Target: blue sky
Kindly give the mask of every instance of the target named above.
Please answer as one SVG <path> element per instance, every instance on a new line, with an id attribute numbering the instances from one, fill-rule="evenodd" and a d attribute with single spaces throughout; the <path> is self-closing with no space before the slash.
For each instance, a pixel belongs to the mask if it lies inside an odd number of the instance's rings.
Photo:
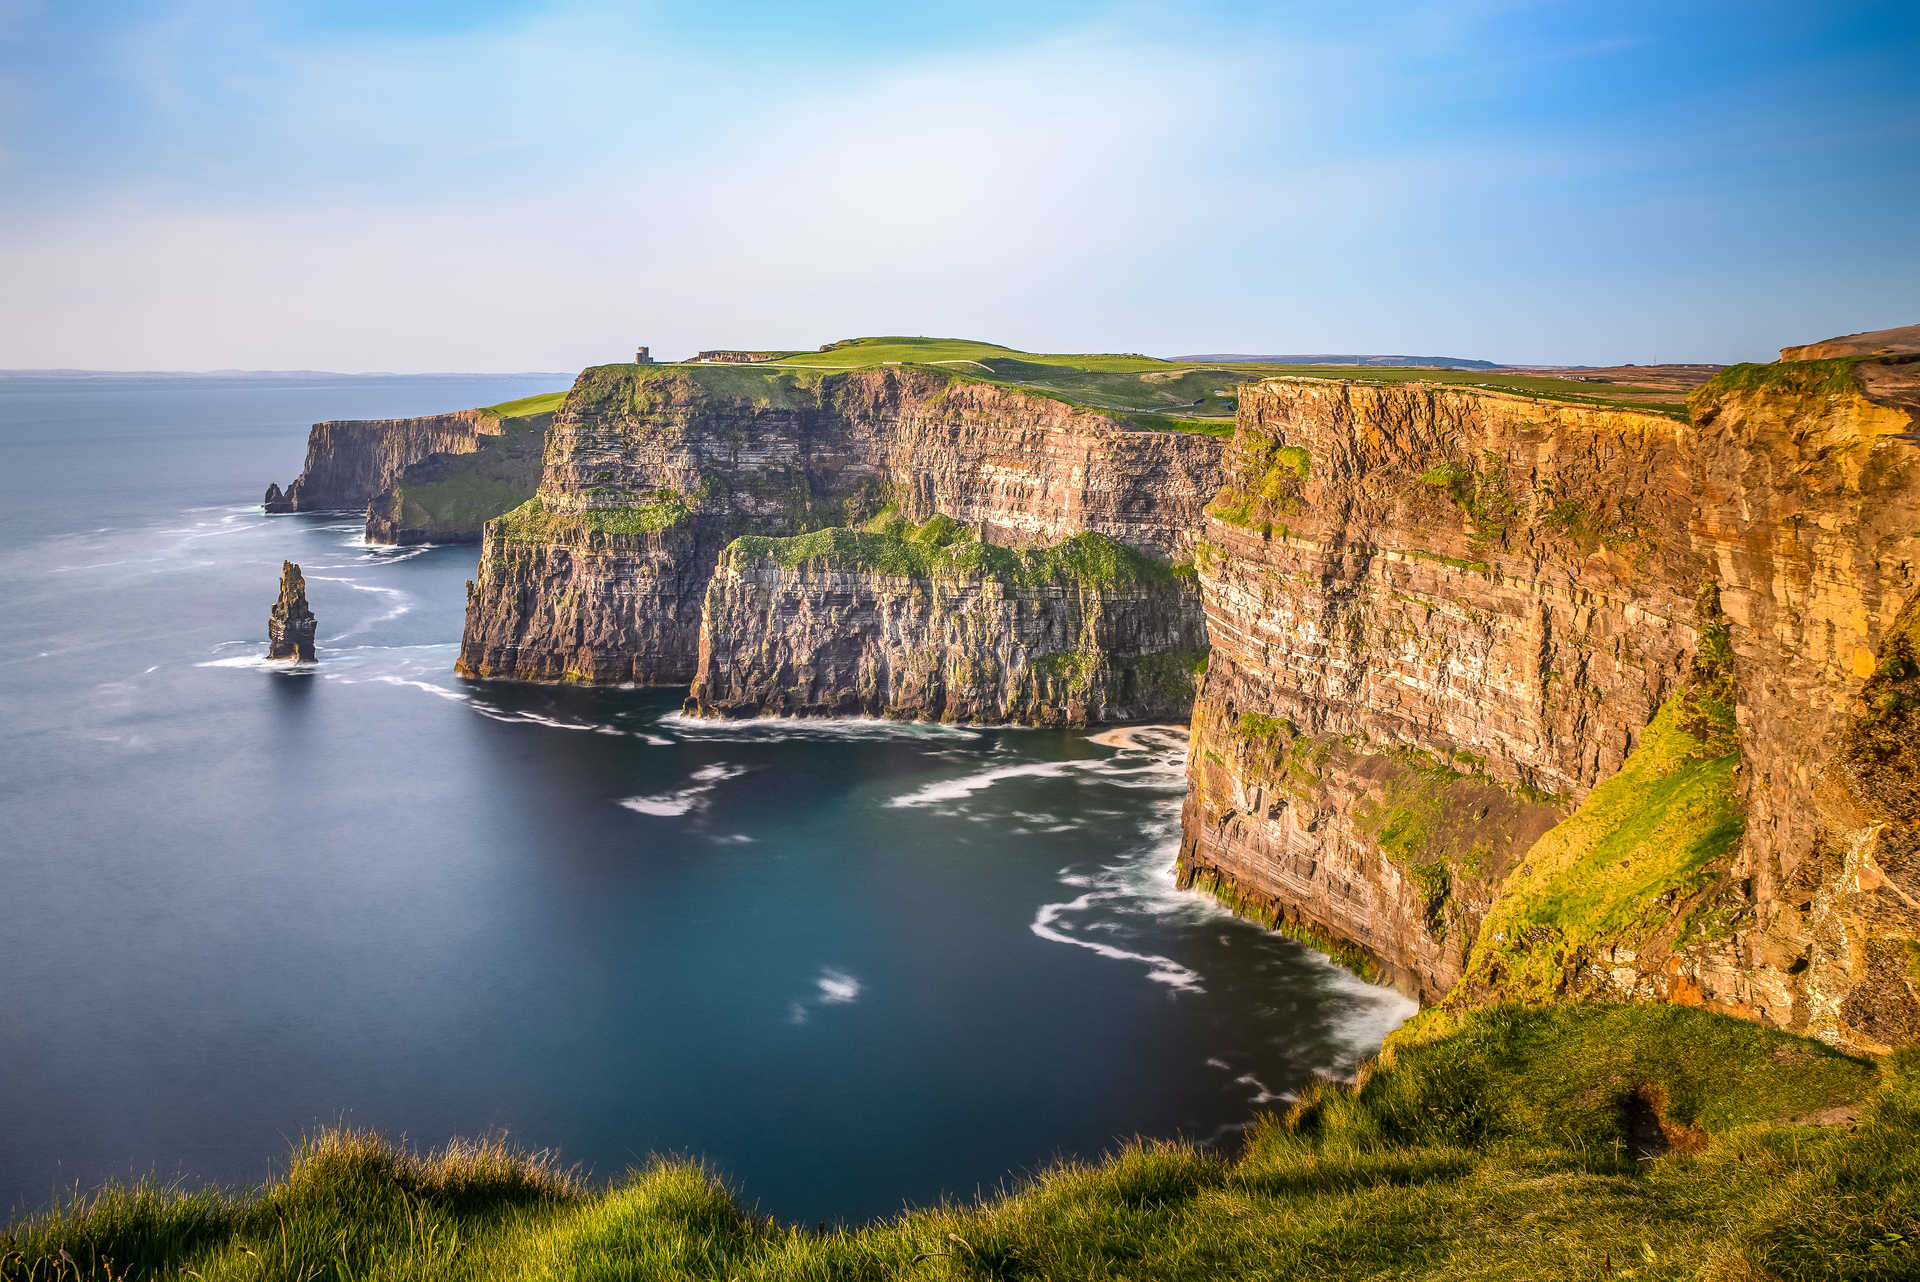
<path id="1" fill-rule="evenodd" d="M 1781 344 L 1920 320 L 1920 33 L 1909 4 L 1238 3 L 687 4 L 0 0 L 0 367 L 559 370 L 620 357 L 641 341 L 670 356 L 705 346 L 805 346 L 860 333 L 953 333 L 1042 350 L 1409 352 L 1540 362 L 1766 359 Z"/>

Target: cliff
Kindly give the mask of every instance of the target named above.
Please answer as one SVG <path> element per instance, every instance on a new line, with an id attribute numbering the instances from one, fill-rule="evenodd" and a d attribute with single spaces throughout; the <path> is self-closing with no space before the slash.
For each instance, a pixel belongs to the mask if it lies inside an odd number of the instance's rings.
<path id="1" fill-rule="evenodd" d="M 433 453 L 405 467 L 390 488 L 374 496 L 368 504 L 366 538 L 371 543 L 396 545 L 479 541 L 485 522 L 525 503 L 535 493 L 542 473 L 546 435 L 553 416 L 551 412 L 500 419 L 498 433 L 477 435 L 471 451 Z"/>
<path id="2" fill-rule="evenodd" d="M 1242 392 L 1239 427 L 1196 559 L 1214 654 L 1195 708 L 1180 876 L 1435 999 L 1467 977 L 1459 997 L 1607 993 L 1703 1002 L 1855 1047 L 1876 1048 L 1915 1040 L 1913 949 L 1920 884 L 1892 734 L 1863 731 L 1872 694 L 1882 723 L 1911 715 L 1900 647 L 1920 559 L 1920 459 L 1901 369 L 1850 361 L 1730 369 L 1694 397 L 1690 424 L 1651 414 L 1552 404 L 1468 389 L 1276 379 Z"/>
<path id="3" fill-rule="evenodd" d="M 315 661 L 314 641 L 317 629 L 317 621 L 306 600 L 303 573 L 297 564 L 285 560 L 277 601 L 269 614 L 269 659 L 311 663 Z"/>
<path id="4" fill-rule="evenodd" d="M 1081 725 L 1100 721 L 1185 718 L 1191 710 L 1196 669 L 1205 665 L 1205 626 L 1191 577 L 1097 533 L 1083 533 L 1060 544 L 1017 552 L 968 538 L 962 526 L 938 517 L 918 529 L 826 530 L 790 539 L 740 538 L 725 548 L 706 592 L 689 710 L 711 715 L 862 715 L 984 723 Z"/>
<path id="5" fill-rule="evenodd" d="M 1202 435 L 1134 430 L 1115 417 L 1052 397 L 922 367 L 868 368 L 841 372 L 762 366 L 601 366 L 582 373 L 553 422 L 540 489 L 529 503 L 488 525 L 469 605 L 459 670 L 473 677 L 678 683 L 696 675 L 702 604 L 721 550 L 741 535 L 791 536 L 828 527 L 860 525 L 886 508 L 914 523 L 942 513 L 1002 546 L 1057 541 L 1091 530 L 1160 559 L 1189 555 L 1203 505 L 1218 485 L 1222 441 Z"/>
<path id="6" fill-rule="evenodd" d="M 500 419 L 483 410 L 473 409 L 415 418 L 318 422 L 311 427 L 305 465 L 299 477 L 280 495 L 270 488 L 265 506 L 269 512 L 365 509 L 373 498 L 394 486 L 405 468 L 435 453 L 454 454 L 474 451 L 481 437 L 501 431 Z"/>

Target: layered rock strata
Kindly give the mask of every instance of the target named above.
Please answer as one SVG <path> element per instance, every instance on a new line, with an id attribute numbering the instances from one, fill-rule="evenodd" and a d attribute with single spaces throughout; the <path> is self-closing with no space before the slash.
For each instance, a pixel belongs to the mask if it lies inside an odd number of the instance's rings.
<path id="1" fill-rule="evenodd" d="M 1732 369 L 1695 397 L 1691 423 L 1454 388 L 1274 380 L 1242 391 L 1239 429 L 1197 559 L 1214 654 L 1195 709 L 1180 875 L 1275 923 L 1343 949 L 1429 999 L 1448 991 L 1486 950 L 1502 950 L 1509 970 L 1552 974 L 1560 989 L 1697 1000 L 1864 1048 L 1912 1041 L 1918 970 L 1895 965 L 1915 934 L 1920 885 L 1899 826 L 1884 764 L 1836 776 L 1866 717 L 1868 680 L 1887 682 L 1881 702 L 1905 708 L 1888 642 L 1920 583 L 1920 459 L 1911 404 L 1880 393 L 1904 385 L 1902 370 L 1849 361 Z M 1517 940 L 1482 919 L 1548 855 L 1591 872 L 1591 857 L 1674 858 L 1670 880 L 1649 882 L 1657 911 L 1626 913 L 1554 890 Z M 1631 807 L 1612 791 L 1575 816 L 1585 836 L 1535 843 L 1603 781 L 1636 779 L 1647 795 Z M 1595 922 L 1632 920 L 1611 942 L 1582 932 Z M 1859 751 L 1884 762 L 1886 735 Z"/>
<path id="2" fill-rule="evenodd" d="M 1221 441 L 1203 436 L 1133 430 L 1109 416 L 1047 397 L 917 367 L 828 372 L 711 364 L 694 367 L 608 366 L 584 371 L 554 419 L 540 491 L 527 505 L 487 525 L 478 577 L 472 586 L 459 670 L 475 677 L 679 684 L 696 675 L 702 603 L 721 550 L 740 535 L 790 536 L 825 527 L 858 525 L 887 508 L 915 522 L 946 513 L 982 539 L 1008 546 L 1060 540 L 1090 529 L 1163 560 L 1190 555 L 1204 503 L 1218 486 Z"/>
<path id="3" fill-rule="evenodd" d="M 527 502 L 537 490 L 543 468 L 546 433 L 553 416 L 549 413 L 501 419 L 498 434 L 479 434 L 471 451 L 431 454 L 405 467 L 392 487 L 374 496 L 367 506 L 367 542 L 388 545 L 478 542 L 486 522 Z"/>
<path id="4" fill-rule="evenodd" d="M 1018 553 L 973 541 L 944 543 L 892 533 L 829 530 L 791 539 L 742 538 L 727 546 L 707 587 L 689 710 L 707 715 L 861 715 L 992 724 L 1085 725 L 1089 722 L 1185 718 L 1192 706 L 1196 673 L 1205 663 L 1205 625 L 1192 584 L 1164 565 L 1096 533 L 1082 534 L 1060 545 Z"/>
<path id="5" fill-rule="evenodd" d="M 464 410 L 431 416 L 383 420 L 355 420 L 320 422 L 311 427 L 304 469 L 284 492 L 271 485 L 263 504 L 268 512 L 339 510 L 364 511 L 372 499 L 395 486 L 405 468 L 434 454 L 459 454 L 474 451 L 482 437 L 502 431 L 501 420 L 478 410 Z"/>
<path id="6" fill-rule="evenodd" d="M 299 565 L 284 560 L 278 598 L 269 615 L 269 659 L 310 663 L 316 661 L 315 642 L 317 621 L 306 600 L 303 575 Z"/>

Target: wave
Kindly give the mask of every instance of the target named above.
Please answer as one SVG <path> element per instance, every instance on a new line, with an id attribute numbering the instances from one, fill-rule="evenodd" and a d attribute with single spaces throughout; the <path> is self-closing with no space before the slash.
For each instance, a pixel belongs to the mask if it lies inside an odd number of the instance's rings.
<path id="1" fill-rule="evenodd" d="M 695 770 L 690 777 L 690 786 L 671 792 L 622 799 L 616 804 L 639 813 L 656 817 L 672 817 L 684 815 L 711 805 L 711 792 L 722 782 L 747 772 L 748 767 L 726 764 L 714 764 Z"/>
<path id="2" fill-rule="evenodd" d="M 795 739 L 851 739 L 926 738 L 960 740 L 979 740 L 979 731 L 941 723 L 892 721 L 878 718 L 710 718 L 690 716 L 678 711 L 662 715 L 657 722 L 685 738 L 722 742 L 778 742 Z"/>
<path id="3" fill-rule="evenodd" d="M 394 604 L 384 613 L 365 620 L 346 630 L 319 641 L 320 645 L 333 645 L 344 639 L 369 631 L 376 625 L 407 614 L 413 607 L 413 596 L 401 589 L 380 585 L 362 583 L 350 578 L 315 574 L 307 577 L 315 581 L 341 584 L 354 590 L 387 596 L 395 599 Z"/>
<path id="4" fill-rule="evenodd" d="M 263 654 L 248 654 L 198 662 L 194 666 L 200 668 L 219 668 L 242 669 L 279 673 L 311 675 L 319 672 L 321 665 L 319 661 L 308 663 L 272 659 Z"/>
<path id="5" fill-rule="evenodd" d="M 969 775 L 925 785 L 915 791 L 899 795 L 889 801 L 888 805 L 895 808 L 927 806 L 960 800 L 1008 779 L 1017 778 L 1059 778 L 1078 771 L 1084 763 L 1072 761 L 1058 762 L 1034 762 L 995 767 Z"/>
<path id="6" fill-rule="evenodd" d="M 1067 913 L 1078 912 L 1115 897 L 1111 892 L 1091 890 L 1070 901 L 1042 905 L 1030 926 L 1032 933 L 1045 940 L 1084 948 L 1108 959 L 1145 963 L 1148 967 L 1147 979 L 1164 984 L 1178 991 L 1193 992 L 1204 991 L 1198 971 L 1162 955 L 1132 951 L 1097 940 L 1081 938 L 1060 929 L 1056 923 Z"/>

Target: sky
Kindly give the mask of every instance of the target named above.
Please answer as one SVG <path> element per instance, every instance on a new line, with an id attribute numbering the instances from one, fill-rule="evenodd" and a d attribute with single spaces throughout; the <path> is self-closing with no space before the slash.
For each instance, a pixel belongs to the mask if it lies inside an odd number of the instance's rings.
<path id="1" fill-rule="evenodd" d="M 1759 360 L 1784 344 L 1920 321 L 1920 27 L 1903 3 L 1240 2 L 596 3 L 432 0 L 0 0 L 0 368 L 561 371 L 626 358 L 640 342 L 667 358 L 707 347 L 800 348 L 867 333 L 960 336 L 1042 351 L 1406 353 L 1541 364 Z"/>

